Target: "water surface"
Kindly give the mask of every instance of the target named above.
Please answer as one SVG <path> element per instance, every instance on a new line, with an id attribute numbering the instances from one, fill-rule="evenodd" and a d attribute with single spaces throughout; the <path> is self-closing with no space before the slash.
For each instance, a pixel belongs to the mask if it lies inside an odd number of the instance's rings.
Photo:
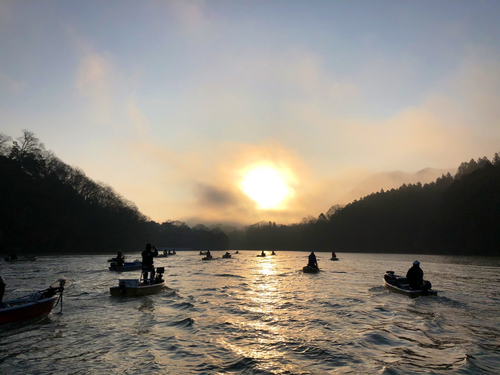
<path id="1" fill-rule="evenodd" d="M 66 291 L 62 315 L 57 307 L 49 317 L 2 327 L 0 332 L 0 373 L 51 374 L 373 374 L 414 374 L 425 373 L 444 374 L 496 374 L 500 365 L 500 259 L 465 257 L 338 253 L 339 261 L 329 261 L 329 254 L 317 253 L 320 274 L 303 274 L 301 268 L 306 264 L 308 252 L 277 252 L 277 256 L 259 258 L 256 251 L 243 251 L 229 259 L 221 259 L 223 252 L 214 251 L 214 261 L 202 261 L 197 252 L 180 252 L 175 256 L 157 259 L 154 264 L 165 267 L 168 290 L 161 294 L 138 298 L 115 298 L 109 296 L 109 287 L 117 285 L 118 279 L 139 277 L 139 271 L 117 274 L 107 270 L 109 256 L 80 256 L 42 257 L 35 262 L 13 264 L 0 262 L 0 273 L 7 281 L 6 299 L 44 288 L 62 275 L 74 281 L 74 285 Z M 381 278 L 387 269 L 403 275 L 415 259 L 420 260 L 425 276 L 439 292 L 438 297 L 421 297 L 414 299 L 385 291 Z M 130 261 L 140 256 L 138 254 L 127 254 Z"/>

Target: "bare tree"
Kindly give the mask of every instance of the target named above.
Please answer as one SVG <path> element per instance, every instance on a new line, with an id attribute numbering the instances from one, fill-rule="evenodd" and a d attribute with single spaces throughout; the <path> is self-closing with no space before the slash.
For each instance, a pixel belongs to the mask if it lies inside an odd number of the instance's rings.
<path id="1" fill-rule="evenodd" d="M 8 136 L 2 133 L 0 133 L 0 155 L 5 156 L 6 156 L 9 154 L 10 150 L 9 143 L 12 139 Z"/>

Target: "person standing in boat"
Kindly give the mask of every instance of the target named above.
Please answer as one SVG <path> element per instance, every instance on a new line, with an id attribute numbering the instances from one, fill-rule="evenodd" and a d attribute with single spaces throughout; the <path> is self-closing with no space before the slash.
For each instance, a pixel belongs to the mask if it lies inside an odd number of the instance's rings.
<path id="1" fill-rule="evenodd" d="M 154 279 L 155 272 L 154 267 L 154 257 L 158 256 L 158 252 L 156 248 L 150 244 L 146 244 L 146 249 L 142 253 L 142 268 L 144 282 L 149 280 L 151 283 Z M 150 274 L 150 278 L 148 280 L 148 273 Z"/>
<path id="2" fill-rule="evenodd" d="M 413 266 L 409 269 L 406 275 L 407 280 L 410 287 L 412 289 L 418 290 L 423 289 L 423 272 L 419 265 L 420 264 L 418 260 L 417 260 L 413 262 Z"/>
<path id="3" fill-rule="evenodd" d="M 315 268 L 319 268 L 317 262 L 316 256 L 315 255 L 312 251 L 308 258 L 308 266 L 311 267 Z"/>
<path id="4" fill-rule="evenodd" d="M 332 258 L 336 258 L 336 254 L 333 250 L 332 254 Z"/>

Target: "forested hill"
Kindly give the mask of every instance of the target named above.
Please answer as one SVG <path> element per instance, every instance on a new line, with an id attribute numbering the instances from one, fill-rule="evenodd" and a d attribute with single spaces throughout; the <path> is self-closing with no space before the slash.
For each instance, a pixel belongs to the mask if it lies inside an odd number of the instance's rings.
<path id="1" fill-rule="evenodd" d="M 142 214 L 133 203 L 123 198 L 109 186 L 91 180 L 80 169 L 72 167 L 64 163 L 51 152 L 45 150 L 44 146 L 31 132 L 24 130 L 23 136 L 14 141 L 0 132 L 0 253 L 5 255 L 14 252 L 18 254 L 86 253 L 115 252 L 119 250 L 126 252 L 136 252 L 144 249 L 145 243 L 150 243 L 164 247 L 186 247 L 196 249 L 227 249 L 229 244 L 228 237 L 218 229 L 210 229 L 202 225 L 191 228 L 180 222 L 155 223 Z"/>
<path id="2" fill-rule="evenodd" d="M 302 223 L 291 225 L 277 225 L 273 223 L 261 223 L 247 227 L 244 233 L 235 232 L 229 236 L 240 248 L 265 249 L 290 249 L 324 251 L 418 253 L 439 254 L 500 255 L 500 158 L 497 152 L 491 161 L 485 157 L 475 161 L 465 162 L 460 165 L 455 176 L 448 174 L 429 184 L 416 184 L 404 185 L 399 188 L 372 194 L 345 206 L 334 206 L 326 214 L 320 214 L 318 218 L 305 219 Z"/>

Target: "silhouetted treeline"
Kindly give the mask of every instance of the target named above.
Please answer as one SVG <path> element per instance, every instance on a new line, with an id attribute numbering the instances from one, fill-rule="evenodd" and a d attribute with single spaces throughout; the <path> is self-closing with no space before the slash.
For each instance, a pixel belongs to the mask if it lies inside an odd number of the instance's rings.
<path id="1" fill-rule="evenodd" d="M 416 253 L 490 255 L 500 255 L 500 158 L 498 152 L 490 162 L 486 157 L 461 164 L 454 177 L 450 174 L 444 175 L 431 184 L 416 184 L 404 185 L 397 189 L 375 193 L 342 207 L 334 206 L 325 214 L 320 214 L 318 218 L 308 217 L 298 224 L 286 225 L 277 225 L 271 222 L 259 223 L 229 234 L 232 248 L 281 250 L 279 249 L 326 251 Z"/>
<path id="2" fill-rule="evenodd" d="M 20 254 L 39 253 L 89 253 L 143 250 L 146 242 L 159 246 L 178 247 L 190 247 L 194 249 L 228 249 L 228 237 L 219 230 L 211 230 L 202 226 L 192 229 L 180 222 L 155 223 L 139 212 L 135 204 L 125 199 L 110 187 L 102 183 L 96 182 L 87 177 L 82 170 L 70 166 L 64 163 L 51 152 L 45 150 L 44 146 L 31 132 L 24 130 L 23 136 L 13 142 L 9 137 L 0 133 L 0 253 L 6 254 L 13 252 Z"/>

